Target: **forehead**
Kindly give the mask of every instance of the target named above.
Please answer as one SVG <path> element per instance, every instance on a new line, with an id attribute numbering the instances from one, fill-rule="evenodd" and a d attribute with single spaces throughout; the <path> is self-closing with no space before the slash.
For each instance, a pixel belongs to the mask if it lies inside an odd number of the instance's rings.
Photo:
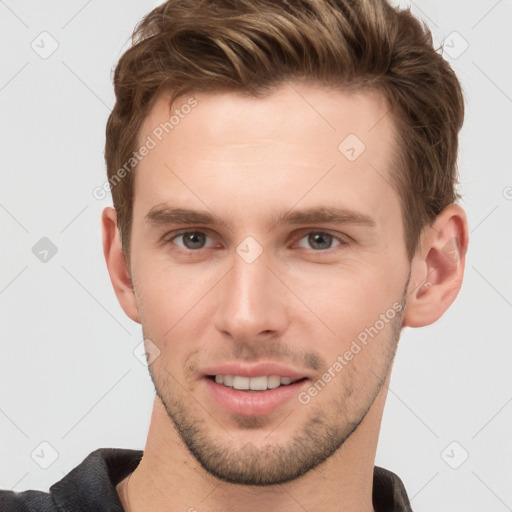
<path id="1" fill-rule="evenodd" d="M 143 125 L 139 138 L 140 145 L 151 139 L 155 145 L 140 163 L 135 174 L 135 203 L 147 208 L 170 201 L 184 202 L 202 209 L 211 204 L 218 210 L 239 206 L 249 212 L 249 207 L 271 209 L 279 203 L 284 207 L 291 207 L 300 200 L 305 207 L 324 199 L 340 200 L 347 208 L 365 203 L 369 213 L 378 213 L 380 200 L 397 202 L 390 175 L 395 147 L 395 127 L 386 102 L 378 92 L 350 92 L 302 83 L 287 83 L 261 99 L 235 92 L 203 93 L 177 98 L 170 109 L 170 94 L 163 94 L 157 99 Z"/>
<path id="2" fill-rule="evenodd" d="M 286 82 L 264 97 L 256 97 L 236 91 L 190 94 L 179 97 L 170 105 L 171 93 L 162 93 L 156 100 L 142 127 L 139 142 L 156 130 L 164 137 L 172 133 L 181 135 L 182 143 L 192 140 L 195 144 L 199 138 L 208 143 L 222 145 L 226 142 L 249 143 L 257 131 L 261 135 L 277 134 L 281 140 L 286 139 L 292 143 L 310 134 L 312 143 L 317 143 L 316 135 L 326 137 L 325 141 L 336 149 L 341 137 L 348 132 L 356 134 L 364 143 L 368 143 L 378 150 L 376 144 L 380 138 L 384 145 L 393 138 L 394 125 L 388 104 L 381 93 L 375 90 L 357 90 L 351 91 L 301 82 Z M 384 133 L 390 136 L 382 140 Z"/>

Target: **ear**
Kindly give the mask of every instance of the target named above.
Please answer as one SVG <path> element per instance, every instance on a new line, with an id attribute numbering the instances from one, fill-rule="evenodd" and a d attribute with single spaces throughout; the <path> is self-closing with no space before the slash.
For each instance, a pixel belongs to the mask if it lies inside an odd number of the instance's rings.
<path id="1" fill-rule="evenodd" d="M 456 298 L 462 284 L 469 235 L 465 212 L 460 206 L 453 204 L 447 207 L 437 216 L 433 225 L 425 228 L 421 235 L 419 245 L 411 265 L 411 274 L 405 311 L 403 320 L 404 326 L 415 327 L 430 325 L 440 318 Z"/>
<path id="2" fill-rule="evenodd" d="M 129 267 L 122 249 L 117 222 L 117 216 L 114 208 L 110 207 L 106 207 L 102 213 L 102 233 L 104 254 L 111 281 L 118 300 L 126 315 L 134 321 L 140 324 L 140 318 L 133 286 Z"/>

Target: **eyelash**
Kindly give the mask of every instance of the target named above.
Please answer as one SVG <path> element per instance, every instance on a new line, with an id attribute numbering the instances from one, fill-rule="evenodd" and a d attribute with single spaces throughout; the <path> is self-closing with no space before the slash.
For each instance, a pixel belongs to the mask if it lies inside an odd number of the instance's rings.
<path id="1" fill-rule="evenodd" d="M 321 249 L 317 250 L 310 248 L 309 250 L 316 254 L 322 255 L 323 254 L 332 254 L 332 251 L 342 247 L 348 245 L 348 236 L 341 237 L 333 234 L 325 230 L 317 230 L 307 229 L 309 230 L 304 230 L 294 235 L 292 242 L 294 245 L 296 244 L 309 235 L 314 234 L 329 235 L 335 241 L 339 243 L 327 249 Z M 212 238 L 207 230 L 191 229 L 185 229 L 178 232 L 171 233 L 164 237 L 164 242 L 166 243 L 173 244 L 175 239 L 187 233 L 198 233 L 206 235 L 208 237 Z M 208 247 L 196 249 L 188 249 L 180 246 L 176 246 L 178 251 L 190 254 L 199 252 L 204 249 L 208 249 Z"/>

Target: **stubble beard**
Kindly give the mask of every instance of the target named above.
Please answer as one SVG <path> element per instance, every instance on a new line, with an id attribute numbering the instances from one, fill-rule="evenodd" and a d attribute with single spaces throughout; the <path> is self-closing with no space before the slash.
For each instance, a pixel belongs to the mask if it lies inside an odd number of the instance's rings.
<path id="1" fill-rule="evenodd" d="M 321 464 L 338 451 L 362 423 L 390 374 L 402 326 L 402 318 L 407 296 L 404 291 L 401 310 L 390 322 L 390 328 L 383 352 L 383 362 L 377 375 L 371 368 L 369 377 L 376 377 L 370 389 L 361 386 L 365 394 L 359 398 L 357 411 L 351 413 L 352 421 L 346 419 L 346 398 L 350 393 L 359 392 L 356 382 L 345 382 L 344 395 L 319 408 L 310 403 L 310 412 L 304 424 L 285 445 L 272 444 L 268 435 L 269 443 L 259 448 L 249 441 L 237 448 L 227 432 L 225 442 L 216 441 L 209 433 L 210 426 L 219 424 L 208 415 L 201 421 L 194 417 L 186 404 L 196 404 L 194 400 L 189 398 L 180 385 L 172 382 L 173 378 L 163 369 L 157 378 L 150 366 L 150 373 L 156 392 L 184 445 L 206 471 L 221 480 L 230 483 L 251 486 L 266 486 L 282 484 L 296 479 Z M 241 428 L 256 429 L 261 421 L 257 418 L 240 416 L 235 419 Z M 293 420 L 293 411 L 284 421 L 285 425 Z M 348 367 L 336 379 L 342 379 Z"/>

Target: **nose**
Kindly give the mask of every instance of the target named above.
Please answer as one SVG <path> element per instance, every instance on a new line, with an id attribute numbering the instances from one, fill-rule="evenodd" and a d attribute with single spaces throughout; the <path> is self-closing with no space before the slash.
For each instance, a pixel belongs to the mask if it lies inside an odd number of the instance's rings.
<path id="1" fill-rule="evenodd" d="M 270 269 L 267 260 L 262 256 L 252 263 L 245 262 L 238 254 L 234 254 L 232 268 L 222 281 L 222 286 L 218 287 L 218 307 L 215 313 L 215 325 L 224 337 L 246 344 L 270 338 L 278 338 L 283 335 L 288 325 L 289 319 L 288 305 L 292 302 L 286 296 L 286 288 L 276 275 L 276 272 Z"/>

